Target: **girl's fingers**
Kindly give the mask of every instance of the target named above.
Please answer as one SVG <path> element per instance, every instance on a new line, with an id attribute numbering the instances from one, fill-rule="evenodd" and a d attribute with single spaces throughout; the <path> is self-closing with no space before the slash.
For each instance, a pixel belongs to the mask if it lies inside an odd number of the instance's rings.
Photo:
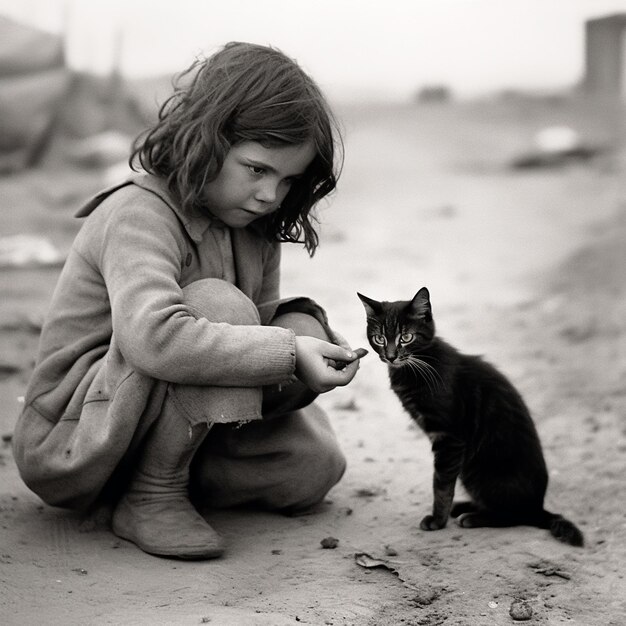
<path id="1" fill-rule="evenodd" d="M 350 351 L 351 355 L 351 358 L 339 359 L 329 359 L 329 364 L 336 369 L 340 370 L 346 367 L 347 363 L 352 363 L 357 360 L 368 354 L 368 350 L 362 348 L 358 348 L 353 351 Z"/>
<path id="2" fill-rule="evenodd" d="M 323 356 L 328 359 L 342 362 L 346 363 L 354 360 L 357 358 L 353 351 L 347 348 L 344 348 L 334 344 L 326 343 L 323 349 Z"/>
<path id="3" fill-rule="evenodd" d="M 337 370 L 335 374 L 338 378 L 337 382 L 337 386 L 344 386 L 351 382 L 351 381 L 355 376 L 359 368 L 359 363 L 357 358 L 353 362 L 349 363 L 344 363 L 342 368 Z"/>

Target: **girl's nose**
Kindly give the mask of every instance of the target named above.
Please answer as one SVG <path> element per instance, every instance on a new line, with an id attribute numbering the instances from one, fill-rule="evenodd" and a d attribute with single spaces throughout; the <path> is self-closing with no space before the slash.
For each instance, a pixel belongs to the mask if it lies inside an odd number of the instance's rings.
<path id="1" fill-rule="evenodd" d="M 272 203 L 276 201 L 277 197 L 277 184 L 270 180 L 266 180 L 261 182 L 255 194 L 255 199 L 260 202 L 267 203 Z"/>

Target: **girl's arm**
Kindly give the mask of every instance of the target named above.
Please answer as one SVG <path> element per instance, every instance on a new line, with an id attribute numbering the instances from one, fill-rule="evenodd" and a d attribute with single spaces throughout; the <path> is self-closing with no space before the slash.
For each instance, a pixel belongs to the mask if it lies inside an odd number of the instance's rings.
<path id="1" fill-rule="evenodd" d="M 280 313 L 290 310 L 311 315 L 319 321 L 329 337 L 333 339 L 332 343 L 311 337 L 303 336 L 296 336 L 296 376 L 316 393 L 323 393 L 336 387 L 348 384 L 358 371 L 358 359 L 363 356 L 362 352 L 353 352 L 347 342 L 337 333 L 330 329 L 324 310 L 308 298 L 298 298 L 283 304 Z M 259 309 L 262 318 L 270 316 L 266 323 L 276 314 L 279 295 L 280 257 L 280 243 L 270 249 L 269 257 L 264 265 L 264 280 Z M 270 310 L 264 311 L 264 307 Z"/>
<path id="2" fill-rule="evenodd" d="M 124 358 L 137 370 L 154 378 L 188 384 L 234 386 L 254 386 L 282 383 L 290 379 L 295 370 L 295 337 L 292 330 L 267 326 L 242 326 L 210 322 L 203 318 L 197 319 L 184 303 L 182 290 L 179 285 L 184 248 L 180 228 L 172 211 L 166 207 L 131 206 L 127 204 L 112 213 L 101 234 L 102 247 L 97 261 L 106 282 L 111 304 L 113 332 Z"/>

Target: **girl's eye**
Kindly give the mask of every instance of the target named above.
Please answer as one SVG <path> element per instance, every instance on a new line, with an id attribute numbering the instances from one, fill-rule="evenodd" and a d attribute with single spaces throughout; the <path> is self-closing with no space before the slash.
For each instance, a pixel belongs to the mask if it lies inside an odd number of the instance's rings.
<path id="1" fill-rule="evenodd" d="M 386 342 L 384 337 L 381 335 L 374 335 L 373 338 L 374 343 L 378 345 L 385 345 Z"/>
<path id="2" fill-rule="evenodd" d="M 400 341 L 405 344 L 409 343 L 413 340 L 414 336 L 414 335 L 409 333 L 405 333 L 400 336 Z"/>
<path id="3" fill-rule="evenodd" d="M 256 175 L 260 175 L 264 173 L 265 169 L 262 167 L 253 165 L 249 165 L 248 168 L 252 173 Z"/>

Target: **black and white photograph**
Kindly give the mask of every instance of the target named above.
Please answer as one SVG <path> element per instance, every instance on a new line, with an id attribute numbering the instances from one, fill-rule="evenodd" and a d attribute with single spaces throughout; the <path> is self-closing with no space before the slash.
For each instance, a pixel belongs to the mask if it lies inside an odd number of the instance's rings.
<path id="1" fill-rule="evenodd" d="M 626 0 L 178 0 L 0 0 L 0 621 L 3 625 L 428 626 L 625 626 L 626 613 Z"/>

